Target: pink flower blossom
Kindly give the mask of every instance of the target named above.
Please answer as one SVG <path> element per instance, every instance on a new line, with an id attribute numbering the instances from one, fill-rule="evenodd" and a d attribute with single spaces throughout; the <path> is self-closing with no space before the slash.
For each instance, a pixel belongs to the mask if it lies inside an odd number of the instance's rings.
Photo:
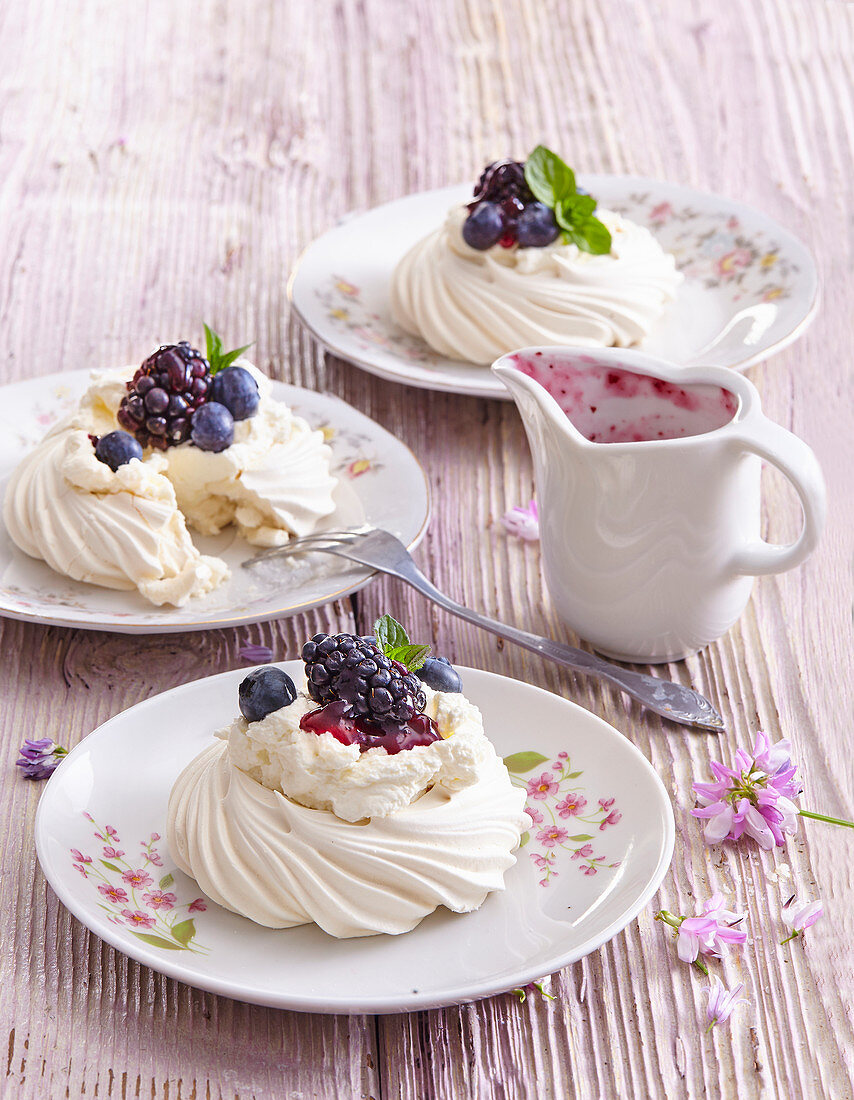
<path id="1" fill-rule="evenodd" d="M 552 848 L 563 843 L 566 839 L 568 835 L 567 830 L 556 825 L 552 825 L 544 829 L 540 829 L 537 834 L 537 839 L 539 843 L 548 848 Z"/>
<path id="2" fill-rule="evenodd" d="M 553 776 L 548 773 L 544 773 L 539 777 L 528 781 L 527 786 L 527 792 L 528 796 L 541 801 L 547 799 L 549 795 L 558 794 L 559 787 Z"/>
<path id="3" fill-rule="evenodd" d="M 791 763 L 789 742 L 785 739 L 773 744 L 764 732 L 758 731 L 752 755 L 739 748 L 735 755 L 736 769 L 729 768 L 716 761 L 710 761 L 710 768 L 715 779 L 713 783 L 694 783 L 693 789 L 700 804 L 691 814 L 706 821 L 704 832 L 707 843 L 716 844 L 726 839 L 738 840 L 745 833 L 766 850 L 785 844 L 785 834 L 793 835 L 797 829 L 798 808 L 792 800 L 800 795 L 800 787 L 795 778 L 796 766 Z"/>
<path id="4" fill-rule="evenodd" d="M 122 875 L 122 880 L 134 888 L 139 888 L 151 885 L 154 879 L 141 869 L 125 871 Z"/>
<path id="5" fill-rule="evenodd" d="M 712 980 L 712 984 L 706 991 L 708 999 L 707 1014 L 708 1025 L 707 1030 L 727 1020 L 738 1003 L 746 1002 L 747 998 L 741 996 L 745 986 L 741 982 L 731 990 L 727 992 L 719 977 L 715 976 Z"/>
<path id="6" fill-rule="evenodd" d="M 160 856 L 155 850 L 151 850 L 146 857 L 149 862 L 155 866 L 161 867 L 163 864 L 162 858 Z"/>
<path id="7" fill-rule="evenodd" d="M 151 842 L 153 843 L 161 839 L 160 834 L 159 834 L 155 832 L 151 834 Z"/>
<path id="8" fill-rule="evenodd" d="M 207 907 L 204 900 L 200 898 L 196 898 L 188 907 L 188 912 L 205 912 Z"/>
<path id="9" fill-rule="evenodd" d="M 107 884 L 102 884 L 98 886 L 99 892 L 113 902 L 117 904 L 122 903 L 127 903 L 128 899 L 127 893 L 123 888 Z"/>
<path id="10" fill-rule="evenodd" d="M 271 662 L 273 654 L 271 648 L 261 644 L 249 643 L 239 648 L 238 652 L 238 656 L 244 661 L 251 664 L 263 664 Z"/>
<path id="11" fill-rule="evenodd" d="M 667 221 L 673 214 L 672 205 L 668 202 L 662 202 L 655 206 L 650 212 L 650 220 L 653 224 L 660 225 Z"/>
<path id="12" fill-rule="evenodd" d="M 82 874 L 84 878 L 88 878 L 88 872 L 87 867 L 82 864 L 78 863 L 73 864 L 74 869 L 78 870 Z"/>
<path id="13" fill-rule="evenodd" d="M 154 926 L 156 922 L 154 917 L 140 910 L 131 911 L 130 909 L 122 909 L 122 915 L 126 921 L 133 926 L 149 929 Z"/>
<path id="14" fill-rule="evenodd" d="M 604 810 L 608 811 L 613 804 L 614 806 L 615 798 L 605 799 L 601 799 L 601 797 L 598 801 L 599 806 Z"/>
<path id="15" fill-rule="evenodd" d="M 590 843 L 585 844 L 574 852 L 571 857 L 572 860 L 578 860 L 584 858 L 589 858 L 593 853 L 593 847 Z"/>
<path id="16" fill-rule="evenodd" d="M 527 507 L 521 506 L 515 506 L 503 515 L 501 519 L 502 524 L 508 533 L 526 541 L 535 541 L 539 539 L 539 521 L 537 503 L 532 499 Z"/>
<path id="17" fill-rule="evenodd" d="M 157 910 L 161 909 L 168 910 L 172 909 L 177 899 L 175 893 L 165 893 L 160 890 L 155 890 L 143 895 L 143 900 L 148 904 L 150 908 Z"/>
<path id="18" fill-rule="evenodd" d="M 92 857 L 84 855 L 79 850 L 75 849 L 70 849 L 71 853 L 74 859 L 78 862 L 86 864 L 92 863 Z"/>
<path id="19" fill-rule="evenodd" d="M 568 794 L 562 801 L 557 803 L 555 807 L 560 817 L 565 818 L 577 815 L 583 811 L 587 804 L 587 799 L 579 795 L 572 794 Z"/>
<path id="20" fill-rule="evenodd" d="M 589 865 L 585 865 L 578 868 L 582 873 L 586 875 L 595 875 L 598 870 L 596 866 Z"/>
<path id="21" fill-rule="evenodd" d="M 558 753 L 558 758 L 564 760 L 568 759 L 568 754 L 566 751 L 562 751 Z"/>
<path id="22" fill-rule="evenodd" d="M 544 816 L 542 812 L 534 807 L 527 804 L 525 811 L 531 819 L 534 824 L 541 824 L 544 820 Z"/>
<path id="23" fill-rule="evenodd" d="M 795 903 L 794 897 L 787 902 L 782 911 L 781 916 L 784 923 L 791 930 L 791 934 L 781 942 L 785 943 L 799 935 L 802 931 L 816 923 L 824 914 L 823 904 L 820 899 L 800 904 Z"/>
<path id="24" fill-rule="evenodd" d="M 600 823 L 599 827 L 600 831 L 604 831 L 608 825 L 617 825 L 622 817 L 622 813 L 618 810 L 614 810 Z"/>
<path id="25" fill-rule="evenodd" d="M 117 830 L 111 825 L 106 825 L 105 828 L 106 833 L 118 842 L 119 839 Z"/>
<path id="26" fill-rule="evenodd" d="M 677 952 L 681 960 L 692 964 L 700 954 L 720 958 L 730 944 L 743 944 L 747 938 L 746 932 L 732 927 L 746 917 L 744 913 L 735 913 L 724 908 L 723 894 L 715 892 L 704 904 L 696 916 L 682 919 L 677 930 Z"/>
<path id="27" fill-rule="evenodd" d="M 740 271 L 749 266 L 752 260 L 752 253 L 746 248 L 736 248 L 727 253 L 716 261 L 715 268 L 718 275 L 723 278 L 733 278 Z"/>
<path id="28" fill-rule="evenodd" d="M 125 854 L 124 851 L 119 850 L 111 846 L 106 846 L 103 850 L 104 857 L 108 859 L 119 859 Z"/>

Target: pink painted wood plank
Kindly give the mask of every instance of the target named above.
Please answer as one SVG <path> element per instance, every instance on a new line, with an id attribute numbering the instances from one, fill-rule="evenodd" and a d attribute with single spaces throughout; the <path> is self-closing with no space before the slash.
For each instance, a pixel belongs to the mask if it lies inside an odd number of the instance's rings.
<path id="1" fill-rule="evenodd" d="M 706 847 L 688 815 L 690 785 L 719 747 L 708 738 L 665 727 L 613 693 L 449 619 L 395 582 L 380 580 L 355 598 L 289 622 L 192 635 L 137 639 L 0 622 L 0 768 L 0 1035 L 7 1043 L 3 1097 L 373 1097 L 854 1096 L 852 837 L 811 823 L 781 855 Z M 851 346 L 854 11 L 826 0 L 692 0 L 543 0 L 445 0 L 331 5 L 251 0 L 239 5 L 5 3 L 0 6 L 0 330 L 5 351 L 0 380 L 138 360 L 159 340 L 198 332 L 203 318 L 228 335 L 256 337 L 259 363 L 279 377 L 337 393 L 399 435 L 426 464 L 436 496 L 436 516 L 418 558 L 440 586 L 469 604 L 535 630 L 563 637 L 543 587 L 537 547 L 509 541 L 497 521 L 505 508 L 530 497 L 533 476 L 521 426 L 512 406 L 393 387 L 324 357 L 288 319 L 285 279 L 301 248 L 349 209 L 471 177 L 486 160 L 546 141 L 587 170 L 639 173 L 699 186 L 758 205 L 802 236 L 816 252 L 824 281 L 822 312 L 804 339 L 753 371 L 768 413 L 813 444 L 827 472 L 832 504 L 827 536 L 808 565 L 784 577 L 762 579 L 744 619 L 720 644 L 667 671 L 718 699 L 730 726 L 719 751 L 729 753 L 760 727 L 792 738 L 803 767 L 806 805 L 854 817 L 851 735 Z M 672 790 L 680 829 L 674 864 L 655 903 L 683 913 L 718 886 L 750 910 L 750 945 L 723 968 L 729 980 L 744 980 L 751 1001 L 728 1028 L 704 1035 L 702 977 L 675 963 L 672 943 L 650 909 L 610 945 L 552 979 L 555 1002 L 506 996 L 443 1011 L 379 1018 L 313 1017 L 241 1005 L 165 980 L 90 937 L 55 901 L 36 866 L 30 836 L 40 789 L 13 776 L 16 746 L 28 733 L 50 733 L 71 745 L 109 716 L 155 691 L 238 664 L 239 645 L 261 640 L 283 657 L 320 626 L 364 628 L 389 609 L 452 658 L 538 683 L 602 714 L 635 740 Z M 802 941 L 780 948 L 779 909 L 793 882 L 824 897 L 829 915 Z M 798 512 L 785 485 L 768 478 L 764 526 L 769 538 L 791 536 Z"/>

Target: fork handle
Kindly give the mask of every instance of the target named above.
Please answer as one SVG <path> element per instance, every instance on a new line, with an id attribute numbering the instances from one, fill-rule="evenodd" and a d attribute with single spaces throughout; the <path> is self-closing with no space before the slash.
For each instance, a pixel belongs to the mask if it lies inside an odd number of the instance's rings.
<path id="1" fill-rule="evenodd" d="M 669 719 L 716 730 L 723 728 L 723 721 L 708 701 L 691 689 L 673 682 L 617 666 L 590 652 L 512 627 L 473 611 L 448 597 L 430 582 L 407 555 L 406 559 L 398 560 L 391 572 L 450 613 L 470 623 L 570 669 L 584 672 L 612 683 L 647 708 Z M 690 719 L 678 715 L 683 710 L 690 711 L 694 717 Z"/>

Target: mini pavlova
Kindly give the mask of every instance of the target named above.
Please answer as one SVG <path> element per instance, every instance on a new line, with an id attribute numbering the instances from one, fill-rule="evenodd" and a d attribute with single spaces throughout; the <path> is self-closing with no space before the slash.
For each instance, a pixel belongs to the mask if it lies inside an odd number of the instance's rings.
<path id="1" fill-rule="evenodd" d="M 513 786 L 507 770 L 484 732 L 481 712 L 463 696 L 460 676 L 444 659 L 427 657 L 428 647 L 411 645 L 402 627 L 387 615 L 376 624 L 374 637 L 318 634 L 303 647 L 306 679 L 301 689 L 275 665 L 255 669 L 239 686 L 239 716 L 181 773 L 170 796 L 167 835 L 174 861 L 216 902 L 265 926 L 281 928 L 313 922 L 338 938 L 407 932 L 441 904 L 458 913 L 477 909 L 491 891 L 503 889 L 504 873 L 516 862 L 513 854 L 530 822 L 524 810 L 525 791 Z"/>

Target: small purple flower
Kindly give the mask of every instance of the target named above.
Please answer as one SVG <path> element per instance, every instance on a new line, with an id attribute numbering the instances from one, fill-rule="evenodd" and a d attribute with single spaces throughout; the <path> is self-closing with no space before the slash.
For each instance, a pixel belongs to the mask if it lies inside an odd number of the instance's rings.
<path id="1" fill-rule="evenodd" d="M 700 954 L 720 958 L 730 944 L 743 944 L 747 938 L 746 932 L 733 927 L 744 919 L 745 913 L 736 913 L 725 909 L 723 895 L 716 891 L 703 905 L 697 916 L 681 918 L 677 928 L 677 953 L 682 961 L 693 963 Z"/>
<path id="2" fill-rule="evenodd" d="M 537 503 L 532 499 L 527 507 L 519 506 L 514 507 L 502 516 L 501 521 L 508 533 L 526 541 L 535 541 L 539 539 L 539 521 Z"/>
<path id="3" fill-rule="evenodd" d="M 239 648 L 238 653 L 241 659 L 246 662 L 252 664 L 262 664 L 271 662 L 273 655 L 271 647 L 263 645 L 250 643 Z"/>
<path id="4" fill-rule="evenodd" d="M 824 914 L 823 904 L 820 899 L 810 902 L 797 904 L 794 897 L 787 902 L 782 911 L 781 916 L 784 923 L 791 930 L 791 934 L 781 942 L 785 944 L 799 935 L 802 931 L 816 923 Z"/>
<path id="5" fill-rule="evenodd" d="M 728 1019 L 736 1006 L 741 1003 L 748 999 L 741 996 L 745 986 L 741 982 L 731 990 L 727 992 L 719 977 L 715 976 L 712 980 L 712 984 L 706 991 L 708 999 L 707 1014 L 708 1025 L 707 1031 Z"/>
<path id="6" fill-rule="evenodd" d="M 785 739 L 773 744 L 764 732 L 758 731 L 752 755 L 739 748 L 735 755 L 736 769 L 729 768 L 716 761 L 709 762 L 715 782 L 694 784 L 693 789 L 700 805 L 691 811 L 692 815 L 706 820 L 704 835 L 708 844 L 716 844 L 726 839 L 738 840 L 744 833 L 751 837 L 765 850 L 785 844 L 785 836 L 795 834 L 799 809 L 792 799 L 800 797 L 801 789 L 795 778 L 796 766 L 791 763 L 789 742 Z"/>
<path id="7" fill-rule="evenodd" d="M 16 766 L 21 767 L 24 778 L 40 780 L 49 778 L 62 759 L 67 754 L 68 750 L 58 745 L 51 738 L 45 738 L 35 741 L 26 739 L 20 749 L 20 757 L 16 762 Z"/>

